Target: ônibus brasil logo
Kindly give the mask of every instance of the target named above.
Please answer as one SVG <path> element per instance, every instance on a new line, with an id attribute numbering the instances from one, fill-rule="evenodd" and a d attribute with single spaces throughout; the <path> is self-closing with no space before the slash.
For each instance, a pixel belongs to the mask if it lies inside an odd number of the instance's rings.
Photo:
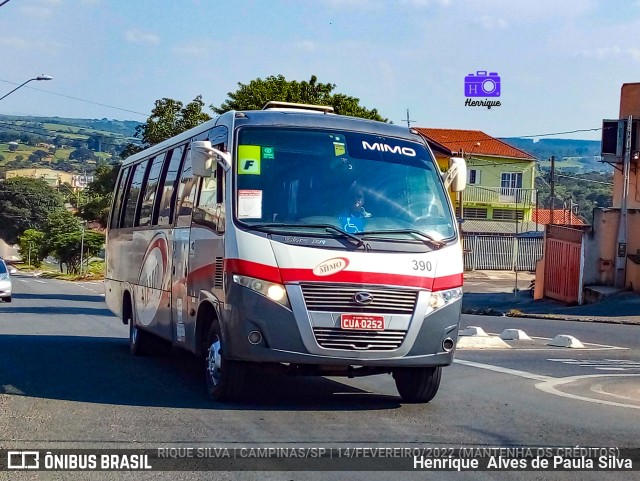
<path id="1" fill-rule="evenodd" d="M 493 107 L 499 107 L 502 103 L 495 99 L 501 95 L 501 79 L 497 72 L 476 71 L 476 74 L 470 74 L 465 77 L 464 83 L 465 95 L 467 98 L 465 102 L 465 106 L 476 107 L 485 107 L 490 110 Z M 481 100 L 473 100 L 473 98 L 481 98 L 486 97 Z"/>

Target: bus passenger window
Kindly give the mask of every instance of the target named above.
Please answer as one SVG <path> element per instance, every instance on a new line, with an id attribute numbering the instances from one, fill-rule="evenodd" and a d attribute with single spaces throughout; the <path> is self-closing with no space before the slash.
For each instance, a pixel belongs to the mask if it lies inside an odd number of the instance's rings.
<path id="1" fill-rule="evenodd" d="M 126 167 L 126 168 L 122 170 L 120 176 L 113 206 L 113 210 L 111 214 L 110 225 L 111 229 L 116 229 L 120 227 L 121 212 L 121 208 L 123 203 L 123 199 L 125 195 L 125 191 L 130 171 L 130 167 Z"/>
<path id="2" fill-rule="evenodd" d="M 141 205 L 138 226 L 147 226 L 152 224 L 152 218 L 154 201 L 155 201 L 158 182 L 162 169 L 163 162 L 165 158 L 165 153 L 159 155 L 153 160 L 146 185 Z"/>
<path id="3" fill-rule="evenodd" d="M 137 164 L 134 168 L 133 176 L 126 199 L 124 215 L 122 226 L 124 228 L 133 227 L 135 219 L 138 202 L 147 166 L 149 161 L 145 160 L 144 162 Z"/>
<path id="4" fill-rule="evenodd" d="M 157 225 L 164 226 L 170 225 L 173 221 L 173 213 L 175 201 L 175 195 L 178 179 L 178 174 L 185 148 L 184 145 L 173 149 L 168 167 L 165 164 L 165 169 L 164 178 L 162 182 L 162 191 L 159 197 L 160 203 L 157 208 L 158 212 L 158 216 Z"/>
<path id="5" fill-rule="evenodd" d="M 221 167 L 218 166 L 213 176 L 207 178 L 203 178 L 200 187 L 200 192 L 198 198 L 198 203 L 193 215 L 194 222 L 209 224 L 219 232 L 224 229 L 224 212 L 223 205 L 219 190 L 221 187 L 221 180 L 224 174 Z"/>
<path id="6" fill-rule="evenodd" d="M 178 195 L 176 221 L 176 227 L 181 227 L 190 226 L 192 211 L 194 203 L 196 189 L 194 187 L 195 180 L 192 173 L 192 169 L 189 155 L 186 155 L 182 170 L 181 181 L 179 186 Z"/>

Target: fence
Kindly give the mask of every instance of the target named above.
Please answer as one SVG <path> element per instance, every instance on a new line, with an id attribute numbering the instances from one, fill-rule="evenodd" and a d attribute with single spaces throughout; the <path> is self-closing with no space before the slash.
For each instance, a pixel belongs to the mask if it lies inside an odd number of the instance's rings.
<path id="1" fill-rule="evenodd" d="M 525 237 L 486 235 L 465 234 L 463 238 L 464 256 L 464 270 L 504 270 L 535 271 L 537 260 L 541 259 L 543 254 L 543 237 Z"/>

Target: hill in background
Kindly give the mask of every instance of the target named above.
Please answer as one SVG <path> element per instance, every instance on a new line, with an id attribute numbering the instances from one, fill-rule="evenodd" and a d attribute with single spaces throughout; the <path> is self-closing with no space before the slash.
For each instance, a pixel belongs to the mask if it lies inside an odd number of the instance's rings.
<path id="1" fill-rule="evenodd" d="M 552 155 L 556 158 L 555 165 L 557 170 L 567 173 L 581 173 L 598 172 L 609 173 L 614 170 L 610 165 L 600 161 L 601 141 L 565 139 L 540 139 L 535 141 L 528 138 L 502 138 L 501 140 L 534 156 L 539 160 L 541 169 L 550 169 L 550 164 L 549 160 Z"/>
<path id="2" fill-rule="evenodd" d="M 139 122 L 103 119 L 84 119 L 53 117 L 14 116 L 0 115 L 0 172 L 12 169 L 43 167 L 73 173 L 91 173 L 101 164 L 119 160 L 119 155 L 129 143 L 138 144 L 140 140 L 134 137 Z"/>

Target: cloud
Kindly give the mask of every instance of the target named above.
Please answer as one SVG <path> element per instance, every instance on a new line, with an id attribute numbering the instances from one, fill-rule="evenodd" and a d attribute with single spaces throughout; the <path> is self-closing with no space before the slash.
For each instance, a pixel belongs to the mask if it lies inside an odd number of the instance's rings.
<path id="1" fill-rule="evenodd" d="M 137 29 L 129 29 L 125 34 L 125 39 L 129 42 L 134 43 L 138 43 L 154 45 L 160 43 L 160 37 L 156 34 L 152 32 L 148 31 L 144 31 Z"/>
<path id="2" fill-rule="evenodd" d="M 452 0 L 402 0 L 402 4 L 414 7 L 421 8 L 429 6 L 436 4 L 442 6 L 448 6 L 452 4 Z"/>
<path id="3" fill-rule="evenodd" d="M 52 53 L 59 50 L 61 46 L 60 43 L 53 41 L 40 41 L 29 38 L 13 37 L 0 37 L 0 47 L 5 47 L 11 50 L 21 50 L 30 51 L 35 50 L 48 53 Z"/>
<path id="4" fill-rule="evenodd" d="M 175 54 L 184 56 L 195 57 L 210 54 L 220 48 L 220 45 L 214 42 L 207 40 L 187 43 L 181 45 L 172 47 L 171 52 Z"/>
<path id="5" fill-rule="evenodd" d="M 613 46 L 609 47 L 600 47 L 578 50 L 578 54 L 586 58 L 601 60 L 609 60 L 623 58 L 629 58 L 634 61 L 640 62 L 640 49 L 631 47 L 627 48 L 622 48 L 618 46 Z"/>
<path id="6" fill-rule="evenodd" d="M 514 24 L 518 23 L 527 24 L 551 19 L 578 18 L 595 10 L 596 6 L 595 0 L 564 0 L 560 2 L 556 0 L 519 1 L 507 0 L 485 0 L 477 2 L 467 0 L 461 4 L 468 12 L 477 17 L 484 15 L 499 16 Z"/>
<path id="7" fill-rule="evenodd" d="M 323 0 L 325 4 L 331 8 L 343 10 L 347 9 L 366 10 L 381 9 L 384 5 L 383 0 Z"/>
<path id="8" fill-rule="evenodd" d="M 44 6 L 39 6 L 31 5 L 29 6 L 25 6 L 21 8 L 22 13 L 28 16 L 41 19 L 49 17 L 52 13 L 51 8 Z"/>
<path id="9" fill-rule="evenodd" d="M 295 46 L 296 49 L 301 50 L 307 52 L 311 52 L 317 50 L 318 45 L 317 43 L 310 40 L 303 40 L 296 43 Z"/>
<path id="10" fill-rule="evenodd" d="M 503 29 L 507 28 L 509 24 L 507 21 L 501 18 L 498 18 L 487 15 L 484 15 L 474 20 L 474 23 L 481 25 L 484 28 L 488 30 Z"/>

